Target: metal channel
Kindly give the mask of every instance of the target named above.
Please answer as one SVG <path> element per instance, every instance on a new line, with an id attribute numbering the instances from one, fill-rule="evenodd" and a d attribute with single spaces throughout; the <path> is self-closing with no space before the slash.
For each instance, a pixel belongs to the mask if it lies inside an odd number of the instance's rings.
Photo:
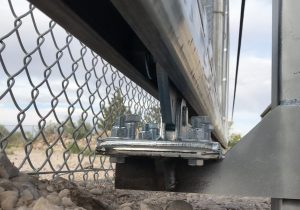
<path id="1" fill-rule="evenodd" d="M 208 82 L 214 75 L 209 73 L 216 70 L 208 68 L 209 63 L 208 54 L 209 42 L 208 38 L 204 36 L 199 14 L 194 8 L 198 8 L 197 1 L 155 1 L 123 0 L 125 1 L 111 0 L 118 10 L 152 54 L 154 58 L 168 74 L 170 79 L 192 108 L 196 111 L 197 115 L 208 115 L 210 118 L 215 129 L 214 132 L 216 138 L 223 146 L 227 146 L 227 140 L 224 134 L 225 128 L 225 124 L 222 118 L 222 110 L 218 96 L 218 91 L 212 83 Z"/>
<path id="2" fill-rule="evenodd" d="M 279 90 L 280 86 L 279 85 L 280 67 L 281 59 L 281 29 L 281 13 L 282 1 L 280 0 L 274 0 L 272 3 L 272 55 L 272 88 L 271 107 L 272 109 L 279 105 L 280 101 Z"/>
<path id="3" fill-rule="evenodd" d="M 149 80 L 149 74 L 145 66 L 145 54 L 149 53 L 127 24 L 109 1 L 94 1 L 88 2 L 81 0 L 74 1 L 66 0 L 45 0 L 41 1 L 37 0 L 28 0 L 43 12 L 82 42 L 102 57 L 108 62 L 156 98 L 158 98 L 158 93 L 154 74 L 153 79 Z"/>
<path id="4" fill-rule="evenodd" d="M 214 133 L 215 139 L 225 147 L 227 146 L 227 139 L 225 135 L 226 125 L 223 118 L 220 96 L 222 94 L 215 85 L 216 78 L 211 49 L 208 38 L 204 36 L 204 29 L 200 23 L 201 19 L 197 1 L 142 1 L 138 0 L 110 1 L 96 1 L 88 2 L 81 0 L 76 1 L 66 0 L 47 0 L 43 1 L 29 0 L 35 5 L 100 55 L 127 76 L 150 93 L 158 98 L 155 68 L 144 68 L 144 55 L 149 55 L 166 71 L 172 83 L 188 103 L 191 115 L 208 115 L 215 129 Z M 121 38 L 129 36 L 126 40 Z"/>

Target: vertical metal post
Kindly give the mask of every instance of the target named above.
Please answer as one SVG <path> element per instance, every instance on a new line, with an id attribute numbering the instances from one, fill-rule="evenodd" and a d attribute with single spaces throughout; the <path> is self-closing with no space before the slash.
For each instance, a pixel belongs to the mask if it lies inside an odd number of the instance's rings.
<path id="1" fill-rule="evenodd" d="M 289 105 L 300 106 L 300 31 L 299 23 L 300 13 L 300 1 L 288 0 L 273 0 L 273 11 L 272 48 L 272 109 L 280 105 Z M 293 210 L 300 209 L 300 199 L 291 199 L 271 198 L 271 210 Z"/>
<path id="2" fill-rule="evenodd" d="M 282 1 L 280 0 L 273 0 L 272 5 L 272 80 L 271 101 L 271 107 L 272 109 L 279 105 L 279 77 L 281 56 L 281 11 Z"/>
<path id="3" fill-rule="evenodd" d="M 162 122 L 165 123 L 165 129 L 168 130 L 175 131 L 175 104 L 176 100 L 173 92 L 170 86 L 168 75 L 164 69 L 158 64 L 156 65 L 157 81 L 159 93 L 159 97 L 161 108 Z"/>
<path id="4" fill-rule="evenodd" d="M 281 26 L 280 30 L 281 34 L 281 44 L 279 50 L 281 52 L 280 67 L 279 69 L 280 73 L 280 83 L 279 87 L 280 87 L 279 93 L 280 97 L 280 105 L 300 105 L 300 49 L 300 29 L 299 25 L 300 13 L 300 1 L 288 0 L 281 0 Z"/>
<path id="5" fill-rule="evenodd" d="M 279 105 L 300 105 L 300 69 L 299 71 L 300 63 L 300 35 L 299 18 L 300 2 L 291 0 L 273 0 L 273 9 L 272 50 L 272 109 Z"/>

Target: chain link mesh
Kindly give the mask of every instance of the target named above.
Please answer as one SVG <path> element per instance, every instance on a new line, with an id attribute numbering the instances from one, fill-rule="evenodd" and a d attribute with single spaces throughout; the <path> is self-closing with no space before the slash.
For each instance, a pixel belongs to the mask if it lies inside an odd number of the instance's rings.
<path id="1" fill-rule="evenodd" d="M 0 15 L 0 115 L 0 149 L 6 151 L 11 160 L 23 171 L 33 174 L 44 175 L 50 177 L 63 176 L 73 180 L 82 180 L 86 181 L 91 178 L 95 180 L 108 178 L 112 180 L 114 173 L 114 166 L 109 162 L 107 157 L 95 154 L 96 140 L 108 136 L 113 122 L 117 115 L 125 113 L 133 113 L 140 114 L 144 121 L 156 120 L 159 113 L 159 102 L 90 49 L 26 1 L 1 0 Z M 32 129 L 27 129 L 29 124 Z"/>

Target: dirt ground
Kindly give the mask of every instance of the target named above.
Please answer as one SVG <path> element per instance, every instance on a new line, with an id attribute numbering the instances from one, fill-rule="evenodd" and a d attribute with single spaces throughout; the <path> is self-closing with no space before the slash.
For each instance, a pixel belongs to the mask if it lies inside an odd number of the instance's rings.
<path id="1" fill-rule="evenodd" d="M 261 209 L 270 209 L 270 199 L 266 198 L 241 197 L 231 196 L 219 196 L 203 194 L 187 193 L 178 193 L 156 192 L 137 191 L 121 190 L 116 190 L 116 195 L 113 197 L 115 202 L 117 202 L 118 206 L 123 206 L 129 203 L 133 210 L 140 210 L 140 203 L 143 202 L 152 204 L 156 206 L 164 207 L 170 202 L 176 200 L 183 200 L 187 202 L 192 205 L 194 210 L 233 210 L 246 209 L 250 210 Z"/>
<path id="2" fill-rule="evenodd" d="M 231 196 L 219 196 L 203 194 L 187 193 L 154 192 L 144 191 L 120 190 L 115 190 L 110 182 L 103 182 L 99 185 L 92 183 L 77 182 L 80 189 L 92 192 L 96 190 L 96 195 L 101 201 L 109 206 L 113 209 L 129 209 L 136 210 L 141 209 L 140 207 L 141 203 L 146 203 L 162 209 L 170 202 L 176 200 L 183 200 L 192 205 L 194 210 L 219 210 L 258 209 L 270 209 L 270 198 L 264 198 L 243 197 Z M 22 147 L 9 152 L 8 157 L 17 167 L 22 163 L 24 156 L 24 151 Z M 42 166 L 44 161 L 45 154 L 45 150 L 40 150 L 34 149 L 30 155 L 30 158 L 36 166 Z M 61 166 L 63 160 L 62 156 L 62 152 L 54 152 L 50 159 L 53 166 L 57 167 Z M 76 167 L 78 164 L 78 159 L 77 155 L 71 155 L 68 161 L 69 167 Z M 31 171 L 31 168 L 27 161 L 22 168 L 21 171 Z M 42 171 L 47 171 L 51 169 L 49 164 L 45 164 Z M 88 167 L 89 162 L 88 158 L 86 158 L 82 161 L 82 165 L 87 165 Z M 82 174 L 77 174 L 74 181 L 82 179 Z M 105 167 L 109 167 L 109 163 L 107 159 L 104 163 Z M 41 176 L 44 178 L 51 179 L 52 175 Z M 99 179 L 104 179 L 105 177 L 103 173 Z"/>

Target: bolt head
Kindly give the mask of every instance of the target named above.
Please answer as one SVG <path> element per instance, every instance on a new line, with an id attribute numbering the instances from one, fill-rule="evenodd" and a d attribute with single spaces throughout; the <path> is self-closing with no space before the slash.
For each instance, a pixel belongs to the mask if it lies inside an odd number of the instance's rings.
<path id="1" fill-rule="evenodd" d="M 131 115 L 126 115 L 125 117 L 125 121 L 126 123 L 133 122 L 140 122 L 140 116 L 135 114 L 129 114 Z"/>

